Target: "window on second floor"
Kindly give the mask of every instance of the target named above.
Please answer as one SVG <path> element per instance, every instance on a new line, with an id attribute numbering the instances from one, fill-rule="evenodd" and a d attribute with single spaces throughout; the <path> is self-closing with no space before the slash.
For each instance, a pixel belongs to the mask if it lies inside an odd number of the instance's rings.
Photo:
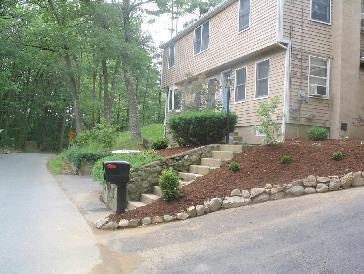
<path id="1" fill-rule="evenodd" d="M 169 46 L 168 51 L 168 64 L 169 68 L 170 68 L 174 67 L 175 63 L 175 44 L 173 44 Z"/>
<path id="2" fill-rule="evenodd" d="M 194 34 L 194 54 L 197 54 L 205 50 L 209 47 L 209 21 L 206 22 L 195 29 Z"/>
<path id="3" fill-rule="evenodd" d="M 330 24 L 331 22 L 331 0 L 311 0 L 311 19 L 320 22 Z"/>
<path id="4" fill-rule="evenodd" d="M 310 66 L 309 67 L 309 95 L 311 96 L 328 97 L 329 87 L 329 65 L 330 63 L 328 59 L 321 58 L 315 57 L 310 56 L 309 59 Z"/>
<path id="5" fill-rule="evenodd" d="M 246 94 L 246 86 L 247 74 L 247 70 L 245 66 L 244 68 L 243 68 L 236 70 L 236 78 L 235 97 L 235 102 L 240 102 L 245 100 Z"/>
<path id="6" fill-rule="evenodd" d="M 250 1 L 252 0 L 240 0 L 239 19 L 239 31 L 241 31 L 249 27 L 250 23 Z"/>
<path id="7" fill-rule="evenodd" d="M 255 97 L 258 98 L 263 98 L 268 96 L 269 92 L 269 69 L 270 65 L 269 60 L 265 60 L 256 64 L 256 93 Z"/>

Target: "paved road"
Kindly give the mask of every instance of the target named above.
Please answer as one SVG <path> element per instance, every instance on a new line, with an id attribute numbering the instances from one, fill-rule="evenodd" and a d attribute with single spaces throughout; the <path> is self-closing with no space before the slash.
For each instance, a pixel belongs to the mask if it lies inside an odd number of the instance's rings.
<path id="1" fill-rule="evenodd" d="M 101 263 L 99 251 L 95 237 L 87 223 L 77 209 L 69 200 L 51 175 L 47 172 L 46 165 L 47 155 L 33 154 L 14 154 L 10 155 L 0 155 L 0 273 L 88 273 L 97 265 Z"/>

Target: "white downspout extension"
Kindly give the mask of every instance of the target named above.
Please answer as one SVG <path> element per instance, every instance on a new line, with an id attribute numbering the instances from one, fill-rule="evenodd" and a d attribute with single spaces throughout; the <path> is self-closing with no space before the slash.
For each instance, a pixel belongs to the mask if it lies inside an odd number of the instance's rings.
<path id="1" fill-rule="evenodd" d="M 291 43 L 288 41 L 283 41 L 285 42 L 280 42 L 279 45 L 286 50 L 285 59 L 285 75 L 284 86 L 283 107 L 282 128 L 282 142 L 284 142 L 286 138 L 286 124 L 289 119 L 289 103 L 290 83 L 289 85 L 290 79 L 290 72 L 291 52 Z M 289 45 L 286 46 L 281 43 L 285 43 Z"/>

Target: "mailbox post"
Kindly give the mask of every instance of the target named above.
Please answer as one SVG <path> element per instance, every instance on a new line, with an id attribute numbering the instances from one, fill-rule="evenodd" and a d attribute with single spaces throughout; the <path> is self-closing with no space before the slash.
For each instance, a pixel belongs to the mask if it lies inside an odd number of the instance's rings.
<path id="1" fill-rule="evenodd" d="M 107 161 L 103 163 L 104 177 L 105 181 L 116 185 L 117 189 L 117 198 L 116 213 L 119 214 L 125 212 L 127 205 L 127 184 L 130 179 L 130 164 L 125 161 Z"/>

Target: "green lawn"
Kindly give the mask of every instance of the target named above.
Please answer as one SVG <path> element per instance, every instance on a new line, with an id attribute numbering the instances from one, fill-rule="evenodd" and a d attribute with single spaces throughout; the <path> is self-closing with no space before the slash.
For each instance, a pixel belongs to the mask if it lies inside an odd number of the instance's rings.
<path id="1" fill-rule="evenodd" d="M 114 145 L 112 148 L 115 150 L 120 149 L 135 149 L 139 150 L 142 149 L 141 145 L 137 143 L 131 141 L 131 133 L 128 131 L 124 131 L 126 132 L 122 132 L 118 133 L 118 136 Z M 162 138 L 163 138 L 163 124 L 153 124 L 146 126 L 141 129 L 142 137 L 146 139 L 152 143 L 156 140 Z"/>

